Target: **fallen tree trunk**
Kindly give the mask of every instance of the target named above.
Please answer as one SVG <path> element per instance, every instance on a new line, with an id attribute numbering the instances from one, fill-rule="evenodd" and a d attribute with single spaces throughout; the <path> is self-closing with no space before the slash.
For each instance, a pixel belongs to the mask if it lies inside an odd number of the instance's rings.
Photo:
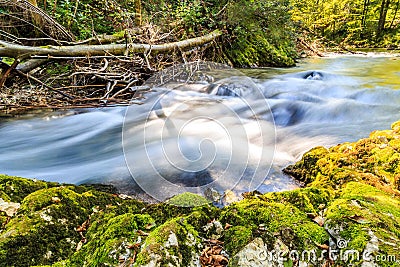
<path id="1" fill-rule="evenodd" d="M 3 41 L 0 41 L 0 56 L 15 58 L 29 58 L 32 56 L 58 56 L 67 57 L 90 56 L 99 56 L 107 54 L 110 55 L 123 55 L 127 53 L 155 53 L 171 51 L 175 49 L 179 49 L 183 50 L 197 46 L 201 46 L 214 40 L 222 34 L 220 30 L 216 30 L 211 33 L 203 36 L 170 43 L 153 45 L 147 44 L 137 44 L 133 43 L 129 44 L 117 44 L 95 45 L 56 46 L 35 47 L 19 45 Z"/>

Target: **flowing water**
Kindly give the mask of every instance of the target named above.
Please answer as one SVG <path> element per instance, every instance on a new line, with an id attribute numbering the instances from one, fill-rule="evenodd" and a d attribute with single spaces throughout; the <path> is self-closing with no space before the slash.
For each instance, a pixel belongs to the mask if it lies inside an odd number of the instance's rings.
<path id="1" fill-rule="evenodd" d="M 304 152 L 318 145 L 328 146 L 365 137 L 373 130 L 389 128 L 391 123 L 400 119 L 400 60 L 394 56 L 347 56 L 307 59 L 299 63 L 297 67 L 288 69 L 271 68 L 242 71 L 249 77 L 238 75 L 238 71 L 224 71 L 224 79 L 190 86 L 179 86 L 173 90 L 161 88 L 147 94 L 142 104 L 123 107 L 61 111 L 37 115 L 32 118 L 4 120 L 0 123 L 0 173 L 68 183 L 102 183 L 113 184 L 124 193 L 133 194 L 140 192 L 139 186 L 155 198 L 160 200 L 184 191 L 203 192 L 211 188 L 221 192 L 229 188 L 238 193 L 256 189 L 262 192 L 288 190 L 299 186 L 295 181 L 282 173 L 281 169 L 299 159 Z"/>

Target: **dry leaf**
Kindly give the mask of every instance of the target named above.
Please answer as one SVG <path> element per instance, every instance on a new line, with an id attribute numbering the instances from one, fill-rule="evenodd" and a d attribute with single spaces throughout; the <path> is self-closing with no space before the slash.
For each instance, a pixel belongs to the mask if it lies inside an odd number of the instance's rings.
<path id="1" fill-rule="evenodd" d="M 313 221 L 317 223 L 319 226 L 323 226 L 325 221 L 323 217 L 319 216 L 317 216 L 313 218 Z"/>

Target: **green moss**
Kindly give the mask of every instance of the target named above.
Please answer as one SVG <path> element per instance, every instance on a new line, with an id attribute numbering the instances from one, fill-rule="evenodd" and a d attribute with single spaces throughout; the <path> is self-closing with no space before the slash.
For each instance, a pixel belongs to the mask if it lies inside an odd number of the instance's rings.
<path id="1" fill-rule="evenodd" d="M 2 58 L 2 62 L 3 62 L 11 66 L 14 62 L 16 60 L 14 58 L 4 57 Z"/>
<path id="2" fill-rule="evenodd" d="M 148 214 L 152 216 L 156 221 L 157 225 L 162 224 L 169 220 L 173 218 L 184 216 L 190 214 L 193 209 L 194 208 L 188 207 L 183 207 L 172 205 L 171 205 L 164 203 L 160 203 L 158 204 L 153 204 L 146 207 L 143 211 L 143 212 Z"/>
<path id="3" fill-rule="evenodd" d="M 192 225 L 196 229 L 200 229 L 213 219 L 217 218 L 219 216 L 220 210 L 214 206 L 208 205 L 204 206 L 195 207 L 190 214 L 186 216 L 186 221 L 187 219 L 188 224 Z"/>
<path id="4" fill-rule="evenodd" d="M 50 64 L 49 63 L 46 67 L 46 70 L 47 74 L 52 75 L 59 75 L 67 73 L 67 72 L 73 68 L 73 66 L 69 63 L 61 63 L 55 62 Z"/>
<path id="5" fill-rule="evenodd" d="M 135 249 L 139 249 L 143 239 L 142 233 L 150 230 L 155 225 L 153 219 L 148 215 L 126 213 L 115 217 L 110 214 L 106 214 L 105 216 L 98 216 L 87 231 L 87 244 L 84 245 L 81 250 L 74 254 L 71 258 L 71 263 L 77 266 L 99 266 L 110 265 L 114 266 L 118 265 L 120 257 L 127 260 L 135 254 Z"/>
<path id="6" fill-rule="evenodd" d="M 242 28 L 237 28 L 236 31 L 239 36 L 231 49 L 226 52 L 231 62 L 233 62 L 235 66 L 247 67 L 252 66 L 278 66 L 285 67 L 294 66 L 295 64 L 293 57 L 294 52 L 290 48 L 290 44 L 288 47 L 281 43 L 281 46 L 277 46 L 270 43 L 271 38 L 262 31 L 256 32 L 242 32 Z"/>
<path id="7" fill-rule="evenodd" d="M 200 253 L 200 241 L 198 233 L 187 221 L 184 217 L 179 217 L 168 221 L 155 229 L 150 234 L 146 239 L 143 247 L 137 257 L 137 260 L 134 266 L 140 266 L 153 261 L 152 263 L 158 266 L 168 266 L 168 264 L 172 264 L 172 266 L 189 266 L 192 262 L 194 257 Z"/>
<path id="8" fill-rule="evenodd" d="M 240 226 L 234 226 L 230 228 L 225 231 L 224 236 L 225 240 L 229 240 L 229 242 L 225 245 L 225 249 L 231 253 L 233 255 L 240 251 L 240 249 L 244 247 L 252 241 L 254 237 L 253 236 L 253 229 L 250 227 L 243 226 L 239 225 Z"/>
<path id="9" fill-rule="evenodd" d="M 172 205 L 183 207 L 189 207 L 200 206 L 210 204 L 208 200 L 201 196 L 193 193 L 187 192 L 180 194 L 173 197 L 167 200 L 165 203 Z"/>
<path id="10" fill-rule="evenodd" d="M 92 211 L 86 206 L 87 202 L 84 197 L 66 188 L 60 187 L 55 188 L 42 189 L 27 196 L 23 201 L 18 215 L 10 220 L 5 227 L 5 229 L 0 237 L 0 250 L 5 251 L 0 256 L 0 262 L 4 263 L 4 266 L 11 266 L 17 262 L 17 266 L 26 266 L 34 264 L 48 264 L 68 256 L 75 250 L 77 244 L 81 238 L 74 228 L 82 224 L 88 217 Z M 51 199 L 55 195 L 60 197 L 55 201 Z"/>
<path id="11" fill-rule="evenodd" d="M 321 205 L 325 206 L 333 197 L 332 191 L 325 189 L 321 189 L 312 187 L 308 187 L 310 188 L 299 189 L 283 192 L 276 192 L 264 194 L 260 198 L 267 201 L 284 203 L 288 203 L 293 205 L 297 208 L 306 213 L 315 213 L 320 210 Z"/>
<path id="12" fill-rule="evenodd" d="M 308 152 L 304 154 L 301 160 L 294 165 L 289 166 L 284 169 L 284 172 L 291 175 L 303 183 L 308 184 L 314 181 L 319 171 L 316 165 L 317 161 L 327 155 L 329 151 L 323 147 L 317 147 L 312 149 Z"/>
<path id="13" fill-rule="evenodd" d="M 31 193 L 37 190 L 45 188 L 53 187 L 59 185 L 56 183 L 46 182 L 38 180 L 34 180 L 25 178 L 4 175 L 0 174 L 0 191 L 4 192 L 9 198 L 13 202 L 21 202 L 23 198 L 24 198 Z"/>
<path id="14" fill-rule="evenodd" d="M 247 199 L 225 208 L 221 213 L 220 220 L 223 223 L 227 223 L 234 226 L 242 226 L 248 229 L 252 229 L 254 238 L 260 236 L 265 238 L 281 236 L 283 242 L 290 248 L 303 249 L 314 248 L 315 243 L 321 244 L 328 240 L 327 234 L 322 227 L 311 221 L 304 212 L 302 212 L 297 208 L 290 204 L 284 204 L 259 200 L 260 199 Z M 226 238 L 224 240 L 227 247 L 233 247 L 236 245 L 230 240 Z M 273 239 L 270 239 L 268 245 L 273 245 Z M 241 250 L 241 247 L 236 248 Z"/>
<path id="15" fill-rule="evenodd" d="M 400 199 L 369 185 L 355 182 L 350 182 L 342 190 L 339 198 L 330 205 L 326 213 L 327 223 L 327 227 L 337 225 L 342 229 L 339 233 L 341 238 L 347 242 L 346 249 L 353 249 L 358 251 L 361 256 L 371 238 L 371 233 L 378 238 L 379 253 L 382 255 L 393 255 L 398 253 L 400 238 Z"/>
<path id="16" fill-rule="evenodd" d="M 74 253 L 82 237 L 75 229 L 93 215 L 105 209 L 113 210 L 113 208 L 120 207 L 119 213 L 131 211 L 138 213 L 145 205 L 135 200 L 123 200 L 111 194 L 100 192 L 84 186 L 55 186 L 58 184 L 32 180 L 16 177 L 0 176 L 0 184 L 12 199 L 21 200 L 21 206 L 16 216 L 5 221 L 4 228 L 0 235 L 0 266 L 27 266 L 53 263 L 62 259 L 66 259 Z"/>
<path id="17" fill-rule="evenodd" d="M 0 199 L 1 199 L 6 202 L 12 201 L 11 200 L 10 198 L 4 191 L 0 190 Z"/>
<path id="18" fill-rule="evenodd" d="M 353 143 L 347 143 L 335 146 L 328 150 L 324 148 L 315 148 L 304 154 L 303 158 L 295 164 L 286 168 L 285 172 L 293 176 L 307 185 L 322 188 L 329 188 L 336 189 L 340 188 L 348 182 L 353 181 L 357 181 L 372 185 L 380 189 L 390 193 L 398 194 L 400 171 L 400 141 L 399 143 L 400 136 L 398 132 L 394 130 L 373 131 L 368 138 L 361 139 Z M 394 123 L 393 128 L 398 129 L 398 124 Z"/>

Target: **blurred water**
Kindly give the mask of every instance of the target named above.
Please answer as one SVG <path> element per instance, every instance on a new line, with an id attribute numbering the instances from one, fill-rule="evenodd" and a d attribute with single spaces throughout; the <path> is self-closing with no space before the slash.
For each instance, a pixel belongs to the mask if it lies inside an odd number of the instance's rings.
<path id="1" fill-rule="evenodd" d="M 169 181 L 191 187 L 203 186 L 219 179 L 217 190 L 223 190 L 227 180 L 253 176 L 257 168 L 266 171 L 256 174 L 262 178 L 258 190 L 263 192 L 285 190 L 297 187 L 297 183 L 282 173 L 281 169 L 299 159 L 305 151 L 318 145 L 330 146 L 347 141 L 353 141 L 366 136 L 373 130 L 389 128 L 391 123 L 400 119 L 400 62 L 394 57 L 341 56 L 341 57 L 310 59 L 301 62 L 298 67 L 289 69 L 261 69 L 244 71 L 258 87 L 251 86 L 246 77 L 236 77 L 195 86 L 180 87 L 168 92 L 159 102 L 150 102 L 165 91 L 160 89 L 148 95 L 144 105 L 130 106 L 128 118 L 125 122 L 125 137 L 124 148 L 127 152 L 128 160 L 123 156 L 122 133 L 127 107 L 120 107 L 59 112 L 38 115 L 34 118 L 2 121 L 0 125 L 0 173 L 70 183 L 100 182 L 116 185 L 122 192 L 133 194 L 139 190 L 126 165 L 128 161 L 133 174 L 154 187 L 164 190 L 157 180 L 152 179 L 154 173 L 143 161 L 143 128 L 148 129 L 145 137 L 147 156 L 151 157 L 152 167 Z M 211 167 L 207 167 L 207 154 L 203 152 L 208 150 L 215 159 Z M 242 134 L 230 136 L 230 142 L 223 136 L 232 129 Z M 182 129 L 182 137 L 177 141 L 171 132 Z M 259 138 L 259 128 L 272 134 L 266 137 Z M 247 185 L 235 187 L 238 193 L 246 190 Z M 147 113 L 149 103 L 156 103 L 151 113 Z M 189 164 L 179 160 L 181 154 Z M 240 138 L 244 132 L 248 139 Z M 166 139 L 160 142 L 159 135 Z M 272 129 L 275 122 L 276 131 Z"/>

